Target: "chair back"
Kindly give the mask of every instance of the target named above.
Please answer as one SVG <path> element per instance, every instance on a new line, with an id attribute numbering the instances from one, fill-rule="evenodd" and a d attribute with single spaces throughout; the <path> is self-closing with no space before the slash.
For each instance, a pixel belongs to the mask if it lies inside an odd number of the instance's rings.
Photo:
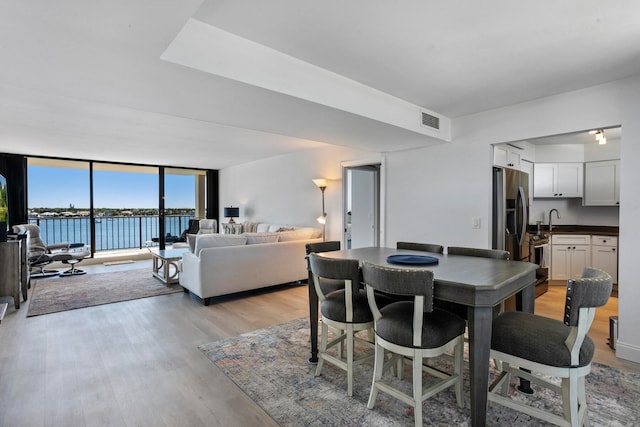
<path id="1" fill-rule="evenodd" d="M 198 234 L 210 234 L 217 233 L 217 220 L 213 219 L 203 219 L 199 220 L 199 227 Z"/>
<path id="2" fill-rule="evenodd" d="M 306 254 L 315 253 L 335 251 L 339 251 L 341 249 L 341 245 L 340 241 L 325 241 L 327 242 L 310 243 L 306 244 L 305 249 L 306 247 Z"/>
<path id="3" fill-rule="evenodd" d="M 13 226 L 13 231 L 18 234 L 27 234 L 27 245 L 28 251 L 34 250 L 37 251 L 42 252 L 46 251 L 47 246 L 42 240 L 40 236 L 40 229 L 38 225 L 34 224 L 22 224 Z"/>
<path id="4" fill-rule="evenodd" d="M 593 308 L 603 306 L 608 302 L 612 289 L 612 277 L 607 273 L 601 270 L 587 266 L 583 271 L 582 277 L 578 279 L 569 279 L 567 283 L 565 311 L 563 322 L 569 326 L 577 326 L 579 321 L 580 309 L 585 308 Z"/>
<path id="5" fill-rule="evenodd" d="M 420 251 L 436 253 L 442 254 L 444 251 L 444 246 L 436 244 L 425 243 L 407 242 L 403 242 L 399 241 L 396 245 L 396 249 L 402 249 Z"/>
<path id="6" fill-rule="evenodd" d="M 420 296 L 424 298 L 423 308 L 423 312 L 429 312 L 433 311 L 433 281 L 434 275 L 432 271 L 428 270 L 421 270 L 394 268 L 384 267 L 364 261 L 362 267 L 363 281 L 367 287 L 383 293 L 402 296 Z"/>
<path id="7" fill-rule="evenodd" d="M 463 247 L 449 246 L 446 253 L 453 255 L 459 255 L 479 257 L 498 259 L 508 260 L 510 256 L 510 252 L 503 250 Z"/>
<path id="8" fill-rule="evenodd" d="M 320 286 L 319 279 L 345 280 L 345 290 L 348 284 L 352 285 L 348 295 L 355 295 L 358 291 L 360 280 L 359 260 L 339 259 L 333 259 L 321 257 L 315 253 L 310 253 L 308 257 L 309 267 L 314 279 L 314 284 L 317 294 L 321 301 L 325 299 L 324 293 Z"/>

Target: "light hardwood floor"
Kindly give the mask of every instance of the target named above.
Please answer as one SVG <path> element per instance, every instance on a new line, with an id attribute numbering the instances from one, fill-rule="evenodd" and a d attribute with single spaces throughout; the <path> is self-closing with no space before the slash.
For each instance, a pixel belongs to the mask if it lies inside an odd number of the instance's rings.
<path id="1" fill-rule="evenodd" d="M 17 312 L 11 307 L 0 327 L 0 426 L 219 426 L 242 425 L 276 426 L 275 422 L 242 392 L 212 363 L 197 349 L 198 345 L 307 316 L 307 289 L 305 285 L 280 288 L 274 291 L 249 294 L 239 298 L 228 298 L 206 307 L 188 294 L 180 293 L 27 318 L 28 301 Z M 617 360 L 606 344 L 609 313 L 617 312 L 617 299 L 614 306 L 601 310 L 591 334 L 598 346 L 595 360 L 640 373 L 640 365 Z M 537 299 L 538 311 L 556 318 L 561 317 L 563 290 L 560 286 Z M 133 268 L 148 268 L 151 275 L 151 260 L 118 266 L 88 266 L 84 269 L 94 273 Z"/>

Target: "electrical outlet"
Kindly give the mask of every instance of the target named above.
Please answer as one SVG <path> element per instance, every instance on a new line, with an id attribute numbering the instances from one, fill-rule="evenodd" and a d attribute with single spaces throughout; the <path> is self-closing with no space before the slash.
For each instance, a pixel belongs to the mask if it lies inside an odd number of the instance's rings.
<path id="1" fill-rule="evenodd" d="M 473 217 L 475 218 L 472 218 L 472 228 L 475 229 L 480 229 L 481 227 L 481 218 L 477 217 Z"/>

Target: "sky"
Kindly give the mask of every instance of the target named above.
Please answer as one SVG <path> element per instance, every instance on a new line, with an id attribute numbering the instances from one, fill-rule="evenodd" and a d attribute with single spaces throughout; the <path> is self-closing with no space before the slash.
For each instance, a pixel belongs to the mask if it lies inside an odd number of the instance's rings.
<path id="1" fill-rule="evenodd" d="M 28 166 L 28 208 L 67 208 L 71 205 L 78 209 L 89 208 L 89 170 L 34 166 Z M 141 208 L 158 208 L 158 176 L 153 174 L 94 170 L 94 208 L 130 209 Z M 165 208 L 195 208 L 195 176 L 171 175 L 166 174 L 165 179 Z"/>

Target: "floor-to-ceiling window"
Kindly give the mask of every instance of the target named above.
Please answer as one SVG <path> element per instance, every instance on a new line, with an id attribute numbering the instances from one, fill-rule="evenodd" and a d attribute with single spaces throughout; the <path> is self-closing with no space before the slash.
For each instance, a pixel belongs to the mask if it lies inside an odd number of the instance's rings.
<path id="1" fill-rule="evenodd" d="M 42 240 L 49 244 L 64 242 L 86 245 L 90 245 L 91 240 L 90 213 L 90 162 L 34 158 L 29 158 L 27 163 L 28 171 L 27 189 L 28 211 L 29 222 L 39 225 Z"/>
<path id="2" fill-rule="evenodd" d="M 140 248 L 160 245 L 165 241 L 170 244 L 188 227 L 190 219 L 204 217 L 206 203 L 205 198 L 205 181 L 206 171 L 198 170 L 84 161 L 78 161 L 41 158 L 28 158 L 27 167 L 29 222 L 40 225 L 43 239 L 48 244 L 66 242 L 91 248 L 92 252 L 121 249 Z M 165 219 L 164 223 L 160 222 L 161 208 Z M 160 190 L 164 189 L 164 198 L 160 198 Z"/>

